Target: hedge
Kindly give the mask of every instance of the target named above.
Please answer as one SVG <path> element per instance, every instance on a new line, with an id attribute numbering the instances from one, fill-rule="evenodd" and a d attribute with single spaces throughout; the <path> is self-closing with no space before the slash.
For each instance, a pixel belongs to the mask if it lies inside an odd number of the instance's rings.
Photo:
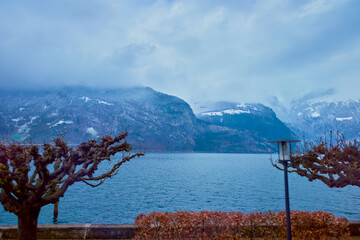
<path id="1" fill-rule="evenodd" d="M 268 238 L 272 239 L 279 238 L 286 238 L 286 214 L 282 211 L 276 213 L 271 211 L 263 212 L 254 212 L 246 214 L 238 212 L 205 211 L 197 212 L 179 211 L 172 213 L 166 212 L 162 213 L 158 212 L 153 212 L 149 214 L 141 214 L 136 218 L 135 223 L 138 228 L 134 239 L 227 239 L 247 239 Z M 294 239 L 317 239 L 349 239 L 350 233 L 348 220 L 344 218 L 339 218 L 332 214 L 327 212 L 318 211 L 314 212 L 298 211 L 293 211 L 291 214 L 291 223 L 292 235 Z"/>

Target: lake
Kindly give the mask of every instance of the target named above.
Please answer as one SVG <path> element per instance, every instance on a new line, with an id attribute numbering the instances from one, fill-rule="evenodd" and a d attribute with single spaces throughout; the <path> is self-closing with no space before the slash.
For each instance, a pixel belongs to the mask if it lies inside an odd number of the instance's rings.
<path id="1" fill-rule="evenodd" d="M 245 212 L 274 210 L 272 211 L 285 210 L 283 172 L 276 169 L 270 164 L 270 154 L 229 154 L 207 153 L 149 153 L 143 157 L 132 160 L 121 167 L 118 175 L 96 188 L 91 187 L 82 183 L 76 183 L 71 186 L 60 201 L 58 223 L 97 223 L 101 224 L 120 223 L 133 223 L 136 216 L 142 213 L 185 210 L 192 211 L 208 210 L 223 211 L 240 211 Z M 338 216 L 350 219 L 360 219 L 360 188 L 349 186 L 342 189 L 332 189 L 319 181 L 310 182 L 305 178 L 299 176 L 292 172 L 289 176 L 290 200 L 291 210 L 301 210 L 314 211 L 319 210 L 331 212 Z M 47 224 L 52 223 L 52 217 L 53 205 L 48 205 L 42 209 L 39 219 L 39 224 Z M 0 212 L 0 225 L 17 224 L 16 216 L 7 212 L 1 207 Z M 109 167 L 106 163 L 103 168 Z"/>

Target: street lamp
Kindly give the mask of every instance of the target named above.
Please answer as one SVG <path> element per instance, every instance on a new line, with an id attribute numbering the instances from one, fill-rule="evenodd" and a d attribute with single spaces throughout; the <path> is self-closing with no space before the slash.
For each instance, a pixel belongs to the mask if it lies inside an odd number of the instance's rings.
<path id="1" fill-rule="evenodd" d="M 294 142 L 300 142 L 299 140 L 281 139 L 274 141 L 269 141 L 269 143 L 278 143 L 279 162 L 283 164 L 284 168 L 284 172 L 285 192 L 285 197 L 286 213 L 287 233 L 287 240 L 291 240 L 292 239 L 291 235 L 291 231 L 290 210 L 289 194 L 288 185 L 288 164 L 291 160 L 291 143 Z"/>

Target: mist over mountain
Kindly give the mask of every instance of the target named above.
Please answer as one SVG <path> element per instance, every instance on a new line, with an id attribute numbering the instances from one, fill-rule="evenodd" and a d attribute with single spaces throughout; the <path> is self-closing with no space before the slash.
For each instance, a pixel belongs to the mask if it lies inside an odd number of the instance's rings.
<path id="1" fill-rule="evenodd" d="M 195 151 L 218 152 L 267 152 L 272 146 L 266 142 L 282 137 L 290 137 L 294 135 L 276 116 L 271 109 L 260 104 L 253 104 L 241 106 L 235 103 L 221 103 L 209 105 L 201 114 L 195 115 L 188 103 L 177 97 L 158 92 L 150 88 L 139 87 L 105 90 L 77 87 L 58 90 L 38 91 L 2 91 L 0 102 L 0 134 L 2 139 L 12 139 L 22 141 L 46 142 L 60 134 L 66 132 L 66 139 L 74 145 L 92 138 L 97 138 L 105 134 L 114 134 L 125 131 L 129 132 L 128 140 L 137 149 L 143 148 L 147 151 Z"/>

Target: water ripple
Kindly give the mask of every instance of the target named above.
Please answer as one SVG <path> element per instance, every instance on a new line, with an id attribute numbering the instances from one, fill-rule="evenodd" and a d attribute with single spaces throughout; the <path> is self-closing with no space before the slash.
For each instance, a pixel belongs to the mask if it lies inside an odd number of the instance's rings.
<path id="1" fill-rule="evenodd" d="M 156 211 L 174 211 L 183 210 L 194 211 L 205 210 L 228 211 L 241 211 L 246 212 L 271 210 L 275 211 L 284 209 L 284 196 L 283 173 L 272 167 L 267 154 L 245 154 L 163 153 L 161 154 L 148 154 L 142 158 L 136 159 L 121 167 L 118 175 L 97 188 L 93 189 L 81 183 L 74 184 L 61 200 L 59 207 L 59 223 L 132 223 L 138 214 Z M 289 177 L 291 209 L 313 211 L 318 210 L 329 211 L 339 216 L 351 219 L 360 219 L 359 207 L 360 203 L 360 192 L 358 187 L 348 187 L 341 189 L 332 189 L 318 181 L 311 182 L 293 173 Z M 16 217 L 0 208 L 0 224 L 17 224 Z M 41 211 L 39 223 L 52 223 L 52 206 L 46 206 Z"/>

